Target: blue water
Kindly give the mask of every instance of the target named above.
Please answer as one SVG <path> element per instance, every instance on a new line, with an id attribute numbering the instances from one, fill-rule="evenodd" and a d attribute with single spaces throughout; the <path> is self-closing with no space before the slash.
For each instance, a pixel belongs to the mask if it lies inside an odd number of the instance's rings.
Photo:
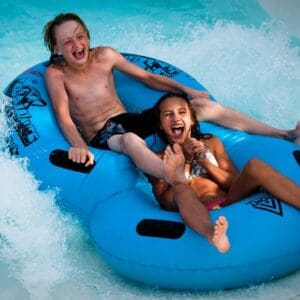
<path id="1" fill-rule="evenodd" d="M 253 0 L 242 1 L 234 0 L 223 1 L 215 0 L 189 0 L 91 1 L 80 2 L 70 1 L 53 1 L 44 2 L 35 0 L 23 1 L 8 1 L 0 3 L 0 91 L 16 76 L 30 66 L 46 59 L 49 55 L 44 48 L 41 34 L 43 25 L 57 13 L 70 10 L 80 14 L 90 27 L 93 45 L 109 45 L 123 52 L 132 52 L 159 58 L 174 64 L 188 72 L 204 84 L 219 101 L 251 115 L 274 126 L 282 128 L 292 128 L 300 117 L 299 105 L 300 93 L 300 61 L 299 40 L 289 35 L 288 25 L 279 20 L 274 20 Z M 4 152 L 0 152 L 0 299 L 213 299 L 300 299 L 300 272 L 270 283 L 237 290 L 208 293 L 193 293 L 159 290 L 142 286 L 116 275 L 99 257 L 79 220 L 67 212 L 62 212 L 55 203 L 60 191 L 38 191 L 39 182 L 27 170 L 27 161 L 12 159 Z M 0 149 L 10 129 L 6 124 L 3 112 L 5 97 L 1 94 L 0 111 Z"/>

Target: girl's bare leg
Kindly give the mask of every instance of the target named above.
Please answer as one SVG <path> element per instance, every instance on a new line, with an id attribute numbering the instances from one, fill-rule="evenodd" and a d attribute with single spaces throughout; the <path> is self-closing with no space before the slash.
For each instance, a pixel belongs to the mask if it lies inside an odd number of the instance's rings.
<path id="1" fill-rule="evenodd" d="M 265 189 L 268 193 L 285 202 L 300 209 L 300 186 L 295 183 L 291 180 L 274 169 L 262 161 L 257 159 L 253 159 L 249 161 L 233 183 L 229 191 L 228 196 L 228 200 L 226 203 L 230 204 L 238 201 L 256 191 L 261 187 Z"/>
<path id="2" fill-rule="evenodd" d="M 171 147 L 167 147 L 164 157 L 164 166 L 165 178 L 172 186 L 174 190 L 174 197 L 180 213 L 185 222 L 198 233 L 205 236 L 219 251 L 223 253 L 228 251 L 230 246 L 226 233 L 228 226 L 226 218 L 222 216 L 218 218 L 215 224 L 212 224 L 209 214 L 206 208 L 199 200 L 192 188 L 190 187 L 184 174 L 184 156 L 179 145 L 175 144 L 172 151 Z"/>

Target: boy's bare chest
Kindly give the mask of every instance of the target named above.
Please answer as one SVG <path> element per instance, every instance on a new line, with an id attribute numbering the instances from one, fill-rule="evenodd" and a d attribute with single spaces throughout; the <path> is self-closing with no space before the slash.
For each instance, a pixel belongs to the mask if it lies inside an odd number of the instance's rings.
<path id="1" fill-rule="evenodd" d="M 105 97 L 114 90 L 114 84 L 113 80 L 112 75 L 107 72 L 100 72 L 96 73 L 92 71 L 91 73 L 79 76 L 72 76 L 66 80 L 66 88 L 70 97 L 75 101 L 81 99 L 86 98 L 93 99 L 91 98 Z"/>

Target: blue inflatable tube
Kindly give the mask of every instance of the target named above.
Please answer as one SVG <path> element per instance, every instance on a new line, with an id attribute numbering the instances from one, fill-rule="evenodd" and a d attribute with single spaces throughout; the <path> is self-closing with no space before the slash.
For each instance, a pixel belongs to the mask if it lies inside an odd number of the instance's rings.
<path id="1" fill-rule="evenodd" d="M 84 222 L 102 258 L 117 272 L 131 279 L 150 285 L 163 288 L 209 290 L 235 288 L 268 281 L 288 274 L 300 269 L 300 241 L 298 237 L 300 225 L 300 211 L 263 192 L 252 195 L 233 205 L 210 212 L 213 221 L 221 214 L 226 216 L 230 224 L 228 234 L 231 241 L 231 249 L 227 254 L 221 254 L 202 237 L 184 224 L 179 214 L 161 210 L 152 194 L 150 185 L 138 171 L 129 158 L 124 155 L 104 150 L 92 149 L 97 165 L 87 170 L 74 165 L 67 160 L 65 151 L 70 147 L 59 129 L 52 111 L 48 93 L 45 87 L 44 74 L 49 62 L 44 62 L 32 67 L 17 77 L 5 90 L 6 95 L 12 98 L 11 104 L 6 107 L 6 112 L 14 130 L 8 144 L 11 153 L 29 159 L 29 168 L 41 182 L 41 188 L 59 188 L 60 204 L 78 215 Z M 295 144 L 274 138 L 251 135 L 203 122 L 201 126 L 202 132 L 212 133 L 220 137 L 238 169 L 242 168 L 248 160 L 254 157 L 260 158 L 296 182 L 300 185 L 300 148 Z M 163 93 L 150 89 L 133 79 L 116 71 L 115 80 L 118 93 L 129 111 L 136 111 L 153 106 Z M 130 61 L 149 71 L 167 76 L 188 86 L 204 90 L 203 86 L 186 73 L 171 65 L 156 59 L 132 54 L 122 54 Z M 146 141 L 151 149 L 158 149 L 162 146 L 156 138 L 151 137 Z"/>

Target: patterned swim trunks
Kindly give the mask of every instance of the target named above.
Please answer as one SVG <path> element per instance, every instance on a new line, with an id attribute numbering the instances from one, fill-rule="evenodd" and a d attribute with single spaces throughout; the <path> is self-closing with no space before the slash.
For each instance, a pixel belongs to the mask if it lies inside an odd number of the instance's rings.
<path id="1" fill-rule="evenodd" d="M 152 134 L 155 133 L 155 124 L 153 111 L 152 109 L 148 109 L 138 113 L 124 113 L 119 115 L 112 118 L 107 121 L 102 129 L 100 129 L 96 136 L 90 141 L 89 145 L 96 148 L 105 149 L 110 149 L 107 142 L 113 135 L 123 134 L 127 132 L 132 132 L 136 134 L 143 139 Z"/>

